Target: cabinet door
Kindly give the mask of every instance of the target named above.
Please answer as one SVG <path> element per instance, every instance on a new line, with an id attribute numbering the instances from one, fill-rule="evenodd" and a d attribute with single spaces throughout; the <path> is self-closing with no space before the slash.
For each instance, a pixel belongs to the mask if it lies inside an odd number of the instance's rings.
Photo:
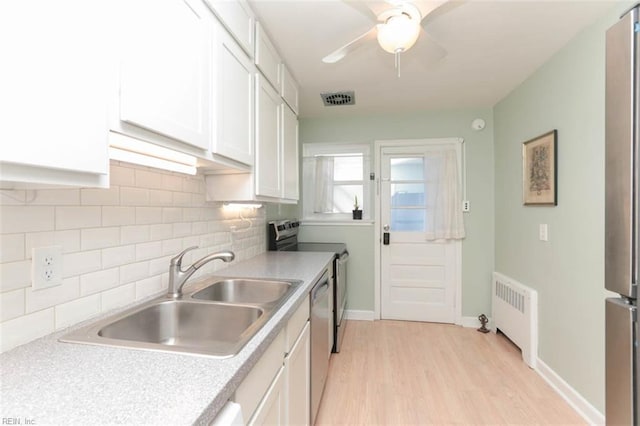
<path id="1" fill-rule="evenodd" d="M 280 90 L 280 65 L 282 61 L 275 47 L 266 34 L 259 22 L 256 25 L 256 42 L 255 63 L 258 68 L 272 85 L 278 90 Z"/>
<path id="2" fill-rule="evenodd" d="M 108 2 L 86 2 L 75 0 L 54 1 L 6 1 L 0 2 L 0 40 L 3 64 L 0 68 L 0 179 L 23 182 L 99 186 L 100 175 L 104 176 L 104 186 L 108 186 L 107 111 L 109 72 L 108 53 L 111 40 L 108 25 L 111 11 Z"/>
<path id="3" fill-rule="evenodd" d="M 283 125 L 282 138 L 283 160 L 283 166 L 282 170 L 283 178 L 283 198 L 291 200 L 299 200 L 299 178 L 298 139 L 298 121 L 297 117 L 294 113 L 288 106 L 283 104 L 282 109 Z"/>
<path id="4" fill-rule="evenodd" d="M 287 381 L 286 386 L 286 424 L 293 425 L 308 425 L 310 420 L 310 344 L 309 323 L 307 323 L 290 353 L 285 359 L 285 368 Z"/>
<path id="5" fill-rule="evenodd" d="M 284 376 L 284 367 L 281 368 L 264 397 L 248 424 L 249 426 L 258 425 L 287 425 L 284 410 L 285 389 Z"/>
<path id="6" fill-rule="evenodd" d="M 200 0 L 140 0 L 130 3 L 127 10 L 126 41 L 127 48 L 121 65 L 119 119 L 126 122 L 205 150 L 209 149 L 210 128 L 211 70 L 211 21 L 208 12 Z"/>
<path id="7" fill-rule="evenodd" d="M 253 62 L 222 27 L 217 26 L 216 33 L 216 55 L 215 66 L 217 75 L 215 92 L 216 104 L 216 130 L 212 148 L 213 152 L 250 165 L 254 164 L 254 88 L 253 84 L 255 72 Z"/>
<path id="8" fill-rule="evenodd" d="M 281 161 L 280 128 L 281 98 L 266 80 L 258 74 L 256 82 L 256 153 L 255 176 L 256 196 L 282 197 Z"/>
<path id="9" fill-rule="evenodd" d="M 250 57 L 253 58 L 255 41 L 254 33 L 255 15 L 245 0 L 237 0 L 233 1 L 225 0 L 204 0 L 209 7 L 218 17 L 231 34 Z"/>

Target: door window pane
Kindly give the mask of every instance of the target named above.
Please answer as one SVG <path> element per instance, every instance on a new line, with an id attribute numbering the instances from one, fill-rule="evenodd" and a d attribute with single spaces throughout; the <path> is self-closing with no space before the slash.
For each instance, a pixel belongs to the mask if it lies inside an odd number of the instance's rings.
<path id="1" fill-rule="evenodd" d="M 391 184 L 391 205 L 394 207 L 411 206 L 416 207 L 425 205 L 424 184 Z"/>
<path id="2" fill-rule="evenodd" d="M 412 231 L 425 232 L 425 219 L 426 209 L 413 209 L 391 208 L 391 231 Z"/>
<path id="3" fill-rule="evenodd" d="M 390 158 L 390 177 L 392 181 L 424 180 L 424 165 L 422 157 L 412 157 L 408 158 Z"/>

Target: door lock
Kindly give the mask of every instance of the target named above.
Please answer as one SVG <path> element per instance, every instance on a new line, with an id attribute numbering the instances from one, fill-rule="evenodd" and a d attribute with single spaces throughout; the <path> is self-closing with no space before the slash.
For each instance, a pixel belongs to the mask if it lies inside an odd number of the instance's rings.
<path id="1" fill-rule="evenodd" d="M 383 244 L 385 245 L 389 245 L 390 241 L 390 233 L 388 232 L 384 232 L 383 235 Z"/>

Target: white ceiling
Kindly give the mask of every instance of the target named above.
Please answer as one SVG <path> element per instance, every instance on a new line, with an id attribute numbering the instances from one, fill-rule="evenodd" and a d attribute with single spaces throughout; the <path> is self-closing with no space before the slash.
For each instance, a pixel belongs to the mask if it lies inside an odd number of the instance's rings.
<path id="1" fill-rule="evenodd" d="M 567 1 L 471 0 L 449 4 L 445 13 L 441 10 L 423 20 L 424 30 L 415 46 L 401 56 L 401 78 L 396 77 L 393 55 L 383 51 L 374 38 L 336 64 L 324 64 L 322 58 L 370 29 L 375 23 L 375 14 L 365 7 L 377 12 L 392 6 L 383 1 L 349 2 L 338 0 L 250 0 L 251 5 L 300 85 L 300 116 L 318 116 L 394 112 L 419 109 L 449 109 L 493 106 L 528 77 L 581 30 L 596 20 L 614 6 L 614 1 Z M 355 89 L 356 106 L 323 107 L 320 92 L 332 92 Z M 438 48 L 429 43 L 429 36 L 447 51 L 446 57 L 438 58 Z M 421 8 L 429 7 L 428 1 L 417 0 Z"/>

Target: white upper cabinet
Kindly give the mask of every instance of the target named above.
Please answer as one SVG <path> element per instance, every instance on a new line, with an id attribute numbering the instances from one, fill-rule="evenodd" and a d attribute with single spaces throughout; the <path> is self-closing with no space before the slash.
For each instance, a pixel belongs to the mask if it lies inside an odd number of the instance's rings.
<path id="1" fill-rule="evenodd" d="M 110 15 L 108 2 L 91 2 L 64 0 L 54 2 L 37 0 L 28 2 L 18 1 L 0 1 L 0 35 L 3 65 L 0 69 L 0 178 L 3 188 L 19 186 L 36 187 L 42 185 L 72 185 L 98 187 L 108 186 L 109 164 L 107 146 L 107 107 L 109 74 L 108 51 L 111 38 L 107 25 Z"/>
<path id="2" fill-rule="evenodd" d="M 286 105 L 282 104 L 282 141 L 283 163 L 282 169 L 283 183 L 283 198 L 295 201 L 299 200 L 299 168 L 298 145 L 298 120 L 296 114 Z"/>
<path id="3" fill-rule="evenodd" d="M 233 1 L 227 0 L 204 0 L 209 7 L 218 17 L 231 34 L 250 57 L 253 58 L 255 47 L 254 27 L 255 23 L 255 15 L 245 0 L 237 0 Z"/>
<path id="4" fill-rule="evenodd" d="M 280 65 L 282 61 L 280 56 L 272 42 L 270 41 L 261 25 L 257 21 L 256 29 L 255 63 L 257 67 L 276 90 L 280 91 Z"/>
<path id="5" fill-rule="evenodd" d="M 281 170 L 282 166 L 281 145 L 281 124 L 280 120 L 281 108 L 281 99 L 279 95 L 261 75 L 257 75 L 256 88 L 256 154 L 255 175 L 256 195 L 280 198 L 282 194 L 282 187 Z"/>
<path id="6" fill-rule="evenodd" d="M 217 75 L 214 96 L 216 107 L 216 119 L 212 150 L 216 153 L 249 165 L 254 165 L 254 112 L 255 108 L 254 93 L 254 83 L 255 67 L 252 61 L 229 34 L 221 26 L 216 25 L 216 40 L 215 71 Z"/>
<path id="7" fill-rule="evenodd" d="M 280 91 L 282 97 L 292 110 L 297 115 L 299 111 L 299 88 L 298 84 L 293 77 L 290 72 L 286 65 L 283 63 L 280 68 L 281 72 L 281 87 Z"/>
<path id="8" fill-rule="evenodd" d="M 119 106 L 118 118 L 122 122 L 136 126 L 206 151 L 210 149 L 211 127 L 211 95 L 212 21 L 209 12 L 200 0 L 139 0 L 128 3 L 123 13 L 125 17 L 123 56 L 120 69 Z M 126 126 L 122 128 L 116 122 L 116 129 L 128 133 Z"/>

